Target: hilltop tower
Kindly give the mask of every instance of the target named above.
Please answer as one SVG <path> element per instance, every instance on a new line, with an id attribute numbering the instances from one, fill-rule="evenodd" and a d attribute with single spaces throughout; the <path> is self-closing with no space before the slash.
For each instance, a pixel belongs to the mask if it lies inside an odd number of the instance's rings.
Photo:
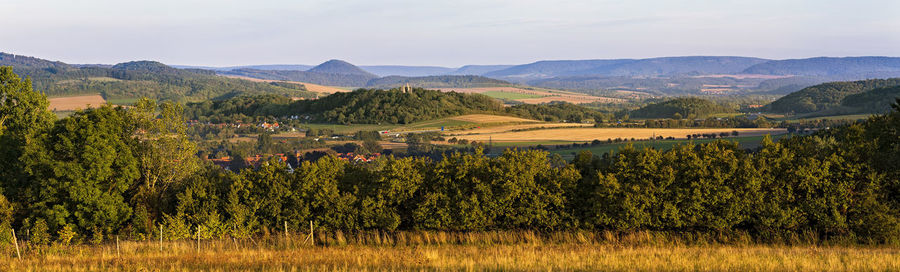
<path id="1" fill-rule="evenodd" d="M 407 93 L 411 92 L 411 86 L 410 88 L 408 81 L 405 86 L 401 87 L 401 89 L 403 93 Z"/>

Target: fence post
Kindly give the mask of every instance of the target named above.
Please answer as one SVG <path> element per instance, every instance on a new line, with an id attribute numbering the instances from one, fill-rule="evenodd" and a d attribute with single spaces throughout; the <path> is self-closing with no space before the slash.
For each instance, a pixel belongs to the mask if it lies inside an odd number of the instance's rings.
<path id="1" fill-rule="evenodd" d="M 313 222 L 311 221 L 310 221 L 310 237 L 311 243 L 314 247 L 315 243 L 314 236 Z"/>
<path id="2" fill-rule="evenodd" d="M 159 246 L 161 253 L 163 250 L 162 242 L 163 238 L 162 239 L 163 232 L 163 228 L 161 224 L 159 226 Z"/>
<path id="3" fill-rule="evenodd" d="M 116 246 L 117 258 L 120 258 L 120 250 L 119 241 L 119 237 L 120 236 L 116 235 Z"/>
<path id="4" fill-rule="evenodd" d="M 12 230 L 12 234 L 14 239 L 14 243 L 16 248 L 17 257 L 20 261 L 21 260 L 21 256 L 18 244 L 17 239 L 15 232 L 15 230 L 11 228 Z"/>

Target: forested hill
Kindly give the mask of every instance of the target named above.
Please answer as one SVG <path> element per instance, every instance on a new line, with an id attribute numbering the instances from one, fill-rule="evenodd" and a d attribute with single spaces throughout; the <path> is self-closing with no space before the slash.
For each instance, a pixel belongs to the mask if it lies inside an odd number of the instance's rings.
<path id="1" fill-rule="evenodd" d="M 862 93 L 879 88 L 895 86 L 900 86 L 900 78 L 893 78 L 889 79 L 876 79 L 846 82 L 831 82 L 805 88 L 799 91 L 792 93 L 777 100 L 765 106 L 762 111 L 777 113 L 785 113 L 804 114 L 818 112 L 826 112 L 830 110 L 837 110 L 845 98 L 851 95 Z M 888 96 L 883 99 L 890 99 Z"/>
<path id="2" fill-rule="evenodd" d="M 347 124 L 403 124 L 465 114 L 489 112 L 493 113 L 504 112 L 504 107 L 497 100 L 480 94 L 467 94 L 452 92 L 444 92 L 414 88 L 408 92 L 404 92 L 399 89 L 386 90 L 360 89 L 350 92 L 333 94 L 314 100 L 291 101 L 281 97 L 270 96 L 238 97 L 221 101 L 209 101 L 188 104 L 188 118 L 201 119 L 216 116 L 227 118 L 239 118 L 245 116 L 268 116 L 309 115 L 312 122 L 321 122 Z"/>
<path id="3" fill-rule="evenodd" d="M 711 101 L 694 97 L 682 97 L 658 103 L 650 104 L 633 111 L 630 114 L 631 117 L 640 118 L 672 118 L 676 119 L 689 118 L 704 118 L 717 113 L 723 113 L 734 112 L 734 110 L 717 104 Z"/>
<path id="4" fill-rule="evenodd" d="M 298 97 L 315 97 L 313 93 L 306 91 L 302 85 L 290 84 L 273 84 L 226 78 L 215 75 L 212 71 L 195 69 L 178 69 L 154 61 L 140 61 L 121 63 L 110 67 L 96 66 L 77 66 L 30 57 L 0 53 L 0 66 L 12 66 L 16 73 L 32 79 L 34 88 L 52 96 L 94 93 L 100 93 L 107 99 L 125 99 L 145 97 L 160 100 L 187 101 L 211 99 L 220 99 L 249 94 L 274 94 Z"/>
<path id="5" fill-rule="evenodd" d="M 888 87 L 878 88 L 858 94 L 850 95 L 843 99 L 841 105 L 844 107 L 857 110 L 861 113 L 873 113 L 878 114 L 890 111 L 892 102 L 897 98 L 900 98 L 900 85 Z"/>

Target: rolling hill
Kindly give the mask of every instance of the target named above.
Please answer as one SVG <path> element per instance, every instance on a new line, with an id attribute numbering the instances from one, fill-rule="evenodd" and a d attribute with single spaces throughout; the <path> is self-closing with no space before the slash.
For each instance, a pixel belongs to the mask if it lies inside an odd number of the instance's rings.
<path id="1" fill-rule="evenodd" d="M 94 94 L 99 93 L 106 99 L 132 99 L 143 97 L 162 100 L 185 101 L 192 101 L 210 99 L 220 99 L 249 94 L 273 94 L 296 97 L 316 97 L 313 93 L 306 91 L 302 85 L 257 82 L 219 77 L 212 71 L 197 69 L 178 69 L 158 62 L 148 61 L 138 61 L 122 63 L 110 66 L 100 65 L 70 65 L 65 63 L 3 53 L 0 53 L 0 66 L 12 66 L 15 72 L 31 79 L 36 90 L 42 91 L 50 96 L 66 96 L 80 94 Z"/>

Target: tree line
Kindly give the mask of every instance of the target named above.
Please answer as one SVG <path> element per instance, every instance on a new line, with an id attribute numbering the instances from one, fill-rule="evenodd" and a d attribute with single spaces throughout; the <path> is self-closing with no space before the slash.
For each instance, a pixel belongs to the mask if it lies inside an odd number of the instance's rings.
<path id="1" fill-rule="evenodd" d="M 767 138 L 757 150 L 747 151 L 728 141 L 678 146 L 669 151 L 628 147 L 598 156 L 584 151 L 569 162 L 540 150 L 509 150 L 498 156 L 485 156 L 481 151 L 448 153 L 438 158 L 386 156 L 372 163 L 350 163 L 328 156 L 290 168 L 275 158 L 257 167 L 234 172 L 204 164 L 196 155 L 196 146 L 186 139 L 179 105 L 142 100 L 130 109 L 108 106 L 78 112 L 56 121 L 46 110 L 46 99 L 5 68 L 0 73 L 2 157 L 0 211 L 0 227 L 30 233 L 31 242 L 100 241 L 112 234 L 147 240 L 162 234 L 167 240 L 194 237 L 248 237 L 281 228 L 285 222 L 294 230 L 312 222 L 318 230 L 434 230 L 467 231 L 506 229 L 551 230 L 592 230 L 745 231 L 761 237 L 804 232 L 862 242 L 900 244 L 900 136 L 900 104 L 889 114 L 872 117 L 868 121 L 773 142 Z"/>

